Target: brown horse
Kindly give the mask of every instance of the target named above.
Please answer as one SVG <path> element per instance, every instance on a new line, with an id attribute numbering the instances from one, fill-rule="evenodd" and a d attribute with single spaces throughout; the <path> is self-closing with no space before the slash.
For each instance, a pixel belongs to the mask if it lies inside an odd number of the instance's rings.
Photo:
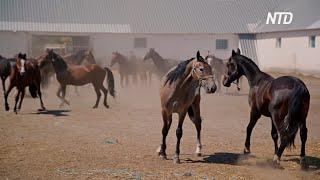
<path id="1" fill-rule="evenodd" d="M 32 97 L 35 98 L 39 96 L 40 100 L 41 109 L 38 110 L 45 110 L 45 108 L 42 99 L 42 95 L 40 86 L 41 82 L 41 76 L 37 61 L 33 59 L 26 59 L 26 54 L 23 54 L 19 53 L 16 63 L 13 67 L 9 77 L 10 79 L 10 84 L 8 89 L 5 94 L 5 108 L 7 112 L 9 110 L 8 97 L 12 89 L 15 87 L 17 88 L 18 92 L 16 96 L 15 101 L 14 112 L 17 113 L 21 108 L 25 93 L 25 87 L 29 86 L 29 90 Z M 19 105 L 18 104 L 19 101 Z"/>
<path id="2" fill-rule="evenodd" d="M 131 74 L 133 82 L 135 85 L 137 81 L 137 62 L 135 61 L 129 61 L 127 57 L 117 52 L 113 52 L 110 66 L 111 68 L 114 64 L 118 63 L 119 65 L 120 83 L 121 87 L 124 87 L 124 85 L 128 86 L 129 84 L 129 77 Z M 132 60 L 131 58 L 130 60 Z"/>
<path id="3" fill-rule="evenodd" d="M 156 67 L 156 72 L 158 76 L 158 77 L 162 78 L 170 69 L 180 63 L 180 61 L 171 59 L 165 59 L 157 52 L 156 52 L 154 48 L 150 48 L 148 52 L 146 54 L 143 59 L 143 61 L 145 61 L 149 59 L 152 59 L 153 62 Z"/>
<path id="4" fill-rule="evenodd" d="M 200 104 L 200 87 L 203 87 L 207 93 L 213 93 L 217 90 L 212 72 L 210 65 L 205 62 L 205 61 L 198 51 L 196 57 L 186 61 L 182 62 L 177 66 L 169 71 L 164 78 L 164 81 L 161 87 L 160 92 L 160 96 L 161 102 L 163 123 L 162 134 L 162 142 L 158 150 L 159 156 L 166 159 L 166 138 L 172 122 L 172 113 L 179 113 L 179 121 L 178 126 L 176 131 L 177 141 L 175 155 L 174 159 L 174 163 L 180 163 L 179 155 L 180 153 L 180 142 L 182 135 L 182 126 L 187 112 L 191 120 L 195 125 L 197 132 L 197 146 L 196 151 L 197 155 L 201 156 L 201 148 L 202 148 L 200 136 L 201 127 Z"/>
<path id="5" fill-rule="evenodd" d="M 300 162 L 302 168 L 307 168 L 307 164 L 305 156 L 305 147 L 307 136 L 306 118 L 308 113 L 310 101 L 310 95 L 308 90 L 304 83 L 300 79 L 290 76 L 284 76 L 275 79 L 269 75 L 261 71 L 255 63 L 250 59 L 240 54 L 239 48 L 237 52 L 233 51 L 231 56 L 227 64 L 227 74 L 226 74 L 223 82 L 225 86 L 229 87 L 233 81 L 238 80 L 241 76 L 245 76 L 248 80 L 250 88 L 249 97 L 249 104 L 251 108 L 250 121 L 247 127 L 247 132 L 244 153 L 250 153 L 250 139 L 252 131 L 258 119 L 263 115 L 271 118 L 272 122 L 272 126 L 271 135 L 274 142 L 274 162 L 278 167 L 280 159 L 285 148 L 294 145 L 294 140 L 298 129 L 300 129 L 301 145 L 301 158 Z M 278 147 L 278 133 L 280 136 L 280 147 Z"/>
<path id="6" fill-rule="evenodd" d="M 80 65 L 85 63 L 92 64 L 96 64 L 96 62 L 91 50 L 81 50 L 73 54 L 66 55 L 62 57 L 66 62 L 69 65 Z"/>
<path id="7" fill-rule="evenodd" d="M 107 103 L 107 97 L 108 90 L 112 96 L 115 97 L 114 82 L 114 78 L 112 72 L 107 68 L 101 68 L 99 65 L 95 64 L 78 65 L 68 66 L 61 56 L 57 54 L 51 50 L 47 50 L 46 55 L 41 63 L 41 68 L 49 64 L 52 64 L 54 68 L 58 82 L 60 83 L 60 87 L 56 95 L 62 100 L 61 107 L 65 103 L 69 105 L 69 102 L 65 98 L 66 89 L 67 85 L 71 85 L 80 86 L 91 83 L 94 87 L 97 97 L 96 102 L 93 108 L 97 108 L 98 107 L 101 95 L 101 90 L 104 94 L 104 104 L 107 109 L 109 106 Z M 107 79 L 108 89 L 104 88 L 103 82 L 106 76 L 107 73 Z"/>

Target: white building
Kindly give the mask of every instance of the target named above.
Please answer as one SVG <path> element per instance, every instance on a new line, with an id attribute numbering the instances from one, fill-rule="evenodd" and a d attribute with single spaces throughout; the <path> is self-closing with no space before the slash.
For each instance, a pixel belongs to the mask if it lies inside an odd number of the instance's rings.
<path id="1" fill-rule="evenodd" d="M 40 53 L 34 49 L 41 48 L 37 41 L 49 37 L 71 37 L 73 50 L 79 48 L 88 48 L 92 49 L 96 58 L 105 63 L 110 58 L 112 51 L 118 51 L 125 54 L 133 50 L 140 56 L 144 55 L 149 48 L 155 48 L 163 57 L 175 59 L 185 59 L 195 55 L 196 50 L 201 50 L 205 55 L 208 49 L 218 57 L 225 58 L 229 57 L 231 50 L 240 47 L 243 53 L 257 62 L 262 69 L 270 71 L 292 71 L 315 75 L 320 75 L 320 42 L 319 38 L 320 32 L 320 0 L 314 0 L 203 0 L 199 1 L 191 0 L 72 0 L 65 1 L 56 0 L 0 0 L 0 54 L 10 57 L 21 50 L 35 56 Z M 288 25 L 270 24 L 266 25 L 267 12 L 292 12 L 293 16 L 292 23 Z"/>

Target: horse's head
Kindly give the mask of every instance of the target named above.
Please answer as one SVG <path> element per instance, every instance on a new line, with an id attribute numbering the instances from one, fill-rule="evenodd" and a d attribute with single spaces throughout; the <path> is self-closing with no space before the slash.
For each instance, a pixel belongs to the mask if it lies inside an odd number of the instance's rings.
<path id="1" fill-rule="evenodd" d="M 215 83 L 215 82 L 211 66 L 210 66 L 200 54 L 200 53 L 198 50 L 196 57 L 196 61 L 193 61 L 192 68 L 192 76 L 200 81 L 200 85 L 205 89 L 206 93 L 213 93 L 216 91 L 217 87 Z"/>
<path id="2" fill-rule="evenodd" d="M 120 63 L 121 54 L 116 51 L 117 52 L 112 52 L 111 62 L 110 66 L 111 68 L 114 64 L 119 63 Z"/>
<path id="3" fill-rule="evenodd" d="M 93 54 L 91 50 L 86 50 L 84 54 L 85 58 L 88 62 L 92 64 L 96 64 L 96 62 Z"/>
<path id="4" fill-rule="evenodd" d="M 232 52 L 232 54 L 227 63 L 226 64 L 226 71 L 223 80 L 223 85 L 227 87 L 230 87 L 232 82 L 238 82 L 240 77 L 243 75 L 243 72 L 240 66 L 238 65 L 237 60 L 241 54 L 240 49 L 238 48 L 236 53 L 233 49 Z"/>
<path id="5" fill-rule="evenodd" d="M 21 75 L 23 75 L 25 72 L 26 71 L 25 66 L 26 61 L 27 57 L 27 55 L 20 52 L 19 53 L 17 57 L 16 64 L 16 65 Z"/>
<path id="6" fill-rule="evenodd" d="M 212 64 L 213 59 L 214 61 L 215 56 L 212 54 L 208 54 L 205 59 L 207 63 L 211 66 Z"/>
<path id="7" fill-rule="evenodd" d="M 147 59 L 152 59 L 154 56 L 156 52 L 154 49 L 155 48 L 150 48 L 149 50 L 144 57 L 143 60 L 144 61 L 149 60 Z"/>

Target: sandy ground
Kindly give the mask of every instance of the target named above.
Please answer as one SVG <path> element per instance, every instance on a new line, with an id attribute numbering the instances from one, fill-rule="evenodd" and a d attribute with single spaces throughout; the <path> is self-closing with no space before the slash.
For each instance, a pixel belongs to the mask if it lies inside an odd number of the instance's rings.
<path id="1" fill-rule="evenodd" d="M 202 93 L 201 109 L 203 118 L 202 140 L 204 145 L 202 157 L 196 157 L 194 153 L 196 145 L 196 131 L 188 117 L 184 125 L 184 133 L 181 145 L 181 156 L 182 164 L 174 165 L 172 159 L 176 144 L 175 130 L 177 126 L 177 116 L 175 116 L 167 141 L 167 151 L 169 160 L 162 160 L 156 155 L 156 150 L 160 142 L 161 136 L 162 121 L 160 111 L 157 79 L 153 79 L 153 85 L 145 87 L 141 86 L 122 88 L 117 84 L 118 97 L 115 99 L 109 98 L 110 109 L 105 109 L 101 104 L 98 109 L 91 109 L 95 101 L 95 95 L 92 86 L 86 86 L 79 88 L 80 96 L 75 95 L 72 86 L 68 90 L 68 98 L 71 102 L 71 107 L 58 108 L 59 102 L 55 95 L 57 85 L 53 84 L 46 90 L 44 99 L 48 112 L 38 113 L 39 103 L 38 99 L 26 98 L 20 113 L 16 115 L 11 111 L 5 113 L 1 96 L 0 125 L 0 179 L 186 179 L 310 179 L 320 179 L 320 84 L 320 80 L 306 77 L 302 77 L 311 92 L 311 106 L 307 122 L 309 133 L 306 152 L 308 161 L 310 166 L 309 171 L 301 171 L 298 163 L 300 150 L 300 139 L 298 134 L 296 140 L 297 149 L 285 150 L 281 165 L 285 169 L 274 169 L 271 165 L 273 154 L 273 142 L 270 134 L 271 130 L 271 123 L 269 118 L 260 118 L 253 132 L 251 147 L 252 154 L 248 156 L 242 155 L 244 144 L 246 128 L 249 117 L 249 108 L 247 98 L 248 87 L 244 87 L 240 94 L 226 95 L 209 95 Z M 13 108 L 13 94 L 9 103 Z M 232 89 L 228 92 L 232 93 L 236 90 Z"/>

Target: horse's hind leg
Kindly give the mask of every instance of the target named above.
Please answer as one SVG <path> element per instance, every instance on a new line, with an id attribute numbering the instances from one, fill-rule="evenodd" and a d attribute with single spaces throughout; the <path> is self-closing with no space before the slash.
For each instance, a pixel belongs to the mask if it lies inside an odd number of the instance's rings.
<path id="1" fill-rule="evenodd" d="M 278 150 L 278 133 L 275 126 L 273 121 L 271 121 L 272 125 L 271 135 L 274 142 L 274 153 L 276 156 L 276 154 Z"/>
<path id="2" fill-rule="evenodd" d="M 104 94 L 104 101 L 103 102 L 105 107 L 108 108 L 109 108 L 109 104 L 108 106 L 107 101 L 108 90 L 102 85 L 101 89 Z"/>
<path id="3" fill-rule="evenodd" d="M 175 164 L 179 164 L 180 162 L 180 157 L 179 159 L 180 151 L 180 142 L 183 134 L 183 130 L 182 128 L 183 124 L 186 114 L 186 112 L 183 112 L 179 114 L 179 121 L 178 126 L 176 130 L 176 133 L 177 141 L 175 155 L 173 160 Z"/>
<path id="4" fill-rule="evenodd" d="M 162 114 L 163 121 L 162 136 L 162 141 L 160 146 L 157 151 L 160 157 L 163 157 L 161 158 L 166 159 L 166 138 L 168 134 L 169 130 L 171 126 L 172 120 L 172 114 L 170 115 L 168 115 L 163 109 Z"/>
<path id="5" fill-rule="evenodd" d="M 41 109 L 38 109 L 41 111 L 46 110 L 46 109 L 43 102 L 42 97 L 41 87 L 40 82 L 37 86 L 38 90 L 38 94 L 40 101 Z"/>
<path id="6" fill-rule="evenodd" d="M 250 153 L 250 144 L 251 134 L 254 127 L 257 121 L 261 116 L 261 114 L 256 110 L 252 108 L 251 110 L 250 117 L 250 121 L 247 127 L 247 131 L 245 145 L 244 154 L 246 154 Z"/>
<path id="7" fill-rule="evenodd" d="M 97 97 L 95 105 L 94 104 L 93 108 L 97 108 L 98 107 L 101 96 L 100 88 L 95 84 L 93 84 L 95 92 L 96 92 Z"/>
<path id="8" fill-rule="evenodd" d="M 202 147 L 201 140 L 201 126 L 202 120 L 200 114 L 200 108 L 199 104 L 200 102 L 200 98 L 197 98 L 196 102 L 193 103 L 188 109 L 188 114 L 190 119 L 194 124 L 196 128 L 197 132 L 197 145 L 196 150 L 195 152 L 197 156 L 201 156 L 201 151 Z"/>
<path id="9" fill-rule="evenodd" d="M 300 131 L 301 145 L 300 162 L 302 170 L 303 169 L 307 169 L 308 167 L 305 156 L 305 146 L 307 139 L 308 128 L 307 130 L 305 119 L 304 121 L 300 126 Z"/>
<path id="10" fill-rule="evenodd" d="M 14 86 L 10 81 L 10 84 L 8 89 L 5 93 L 5 110 L 8 111 L 9 111 L 10 107 L 9 109 L 8 98 L 8 97 L 10 93 Z"/>

